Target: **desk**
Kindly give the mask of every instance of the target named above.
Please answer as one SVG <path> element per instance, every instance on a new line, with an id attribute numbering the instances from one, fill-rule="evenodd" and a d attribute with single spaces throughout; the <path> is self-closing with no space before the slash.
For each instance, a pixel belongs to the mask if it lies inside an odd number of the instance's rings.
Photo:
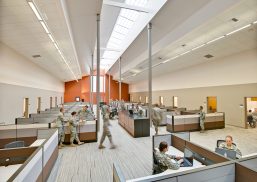
<path id="1" fill-rule="evenodd" d="M 31 147 L 36 147 L 42 145 L 44 143 L 45 139 L 38 139 L 29 146 Z"/>
<path id="2" fill-rule="evenodd" d="M 193 166 L 191 167 L 181 167 L 177 170 L 175 170 L 169 169 L 165 171 L 162 173 L 160 174 L 171 174 L 179 172 L 193 169 L 201 167 L 203 167 L 206 165 L 202 165 L 202 163 L 194 159 L 193 160 Z M 184 155 L 185 154 L 176 148 L 172 146 L 169 146 L 169 151 L 168 149 L 167 154 L 172 155 L 180 156 L 183 157 Z"/>
<path id="3" fill-rule="evenodd" d="M 0 177 L 1 175 L 0 179 L 0 182 L 7 181 L 18 169 L 22 164 L 18 164 L 14 165 L 10 165 L 6 167 L 4 166 L 0 166 Z"/>

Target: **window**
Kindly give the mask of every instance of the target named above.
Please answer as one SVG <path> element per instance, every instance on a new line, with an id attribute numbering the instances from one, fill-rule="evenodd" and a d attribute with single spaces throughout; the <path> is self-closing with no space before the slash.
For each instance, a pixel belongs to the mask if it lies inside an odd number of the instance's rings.
<path id="1" fill-rule="evenodd" d="M 148 96 L 146 96 L 145 99 L 145 103 L 146 103 L 150 102 L 148 100 Z"/>
<path id="2" fill-rule="evenodd" d="M 104 76 L 100 76 L 100 92 L 105 92 L 105 77 Z M 91 79 L 91 80 L 93 84 L 93 92 L 96 92 L 97 88 L 97 81 L 96 76 L 92 76 Z M 93 82 L 92 80 L 93 78 Z"/>
<path id="3" fill-rule="evenodd" d="M 139 97 L 139 102 L 143 101 L 142 100 L 142 97 L 140 95 Z"/>
<path id="4" fill-rule="evenodd" d="M 164 105 L 164 99 L 161 95 L 159 98 L 159 105 L 162 106 Z"/>

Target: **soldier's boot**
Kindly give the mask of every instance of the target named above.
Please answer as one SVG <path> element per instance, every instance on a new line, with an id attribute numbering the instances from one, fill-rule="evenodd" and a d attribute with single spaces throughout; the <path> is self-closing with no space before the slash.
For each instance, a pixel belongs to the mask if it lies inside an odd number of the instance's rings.
<path id="1" fill-rule="evenodd" d="M 84 142 L 78 141 L 78 145 L 80 145 L 84 144 Z"/>
<path id="2" fill-rule="evenodd" d="M 106 147 L 104 145 L 100 144 L 98 148 L 100 149 L 104 149 Z"/>
<path id="3" fill-rule="evenodd" d="M 59 146 L 61 147 L 64 147 L 63 141 L 62 143 L 61 141 Z"/>

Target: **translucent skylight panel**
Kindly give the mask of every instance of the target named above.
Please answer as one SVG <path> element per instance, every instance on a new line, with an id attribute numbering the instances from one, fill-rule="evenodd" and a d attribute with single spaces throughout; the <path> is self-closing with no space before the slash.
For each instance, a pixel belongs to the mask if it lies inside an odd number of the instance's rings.
<path id="1" fill-rule="evenodd" d="M 147 0 L 126 0 L 125 2 L 126 4 L 135 6 L 142 7 L 146 5 L 147 4 Z"/>
<path id="2" fill-rule="evenodd" d="M 137 17 L 138 19 L 139 13 L 139 12 L 133 10 L 123 9 L 122 9 L 120 13 L 120 15 L 129 19 L 133 21 L 136 21 Z"/>
<path id="3" fill-rule="evenodd" d="M 134 22 L 130 21 L 127 19 L 123 17 L 119 16 L 118 21 L 117 19 L 117 24 L 127 28 L 129 29 L 133 26 Z"/>
<path id="4" fill-rule="evenodd" d="M 120 44 L 122 41 L 113 37 L 112 37 L 108 40 L 111 42 L 118 44 Z"/>
<path id="5" fill-rule="evenodd" d="M 119 32 L 125 35 L 128 35 L 126 34 L 130 31 L 128 29 L 121 26 L 117 24 L 116 25 L 114 29 L 116 32 Z"/>
<path id="6" fill-rule="evenodd" d="M 121 34 L 115 31 L 113 31 L 111 36 L 115 37 L 121 40 L 122 40 L 126 37 L 125 36 L 124 34 Z"/>

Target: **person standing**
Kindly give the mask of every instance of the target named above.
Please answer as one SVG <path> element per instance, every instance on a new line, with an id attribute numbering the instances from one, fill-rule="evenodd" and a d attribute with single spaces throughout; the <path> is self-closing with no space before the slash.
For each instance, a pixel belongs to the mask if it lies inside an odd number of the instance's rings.
<path id="1" fill-rule="evenodd" d="M 74 141 L 75 139 L 78 144 L 79 145 L 83 144 L 85 142 L 80 142 L 77 132 L 77 128 L 79 121 L 79 117 L 78 117 L 76 112 L 74 110 L 71 114 L 72 116 L 70 120 L 69 119 L 70 125 L 70 129 L 71 133 L 70 144 L 72 147 L 77 146 L 73 143 Z"/>
<path id="2" fill-rule="evenodd" d="M 104 144 L 103 146 L 103 143 L 106 137 L 107 136 L 109 140 L 111 145 L 110 149 L 112 149 L 116 148 L 116 147 L 113 142 L 111 133 L 109 127 L 110 126 L 109 119 L 110 109 L 109 111 L 109 106 L 105 105 L 103 105 L 102 108 L 103 124 L 103 131 L 99 146 L 98 148 L 101 149 L 105 148 Z"/>
<path id="3" fill-rule="evenodd" d="M 204 113 L 203 108 L 204 107 L 200 106 L 200 113 L 199 111 L 200 119 L 200 128 L 201 128 L 200 132 L 203 133 L 205 130 L 204 124 L 205 122 L 205 111 Z"/>
<path id="4" fill-rule="evenodd" d="M 56 125 L 58 129 L 58 138 L 59 148 L 60 148 L 64 147 L 63 143 L 65 138 L 64 125 L 65 124 L 64 117 L 64 110 L 65 109 L 61 108 L 56 120 Z"/>
<path id="5" fill-rule="evenodd" d="M 163 117 L 161 111 L 158 107 L 155 106 L 152 110 L 151 115 L 152 121 L 155 128 L 155 133 L 156 131 L 155 135 L 158 135 L 158 127 L 161 123 L 163 119 Z"/>

